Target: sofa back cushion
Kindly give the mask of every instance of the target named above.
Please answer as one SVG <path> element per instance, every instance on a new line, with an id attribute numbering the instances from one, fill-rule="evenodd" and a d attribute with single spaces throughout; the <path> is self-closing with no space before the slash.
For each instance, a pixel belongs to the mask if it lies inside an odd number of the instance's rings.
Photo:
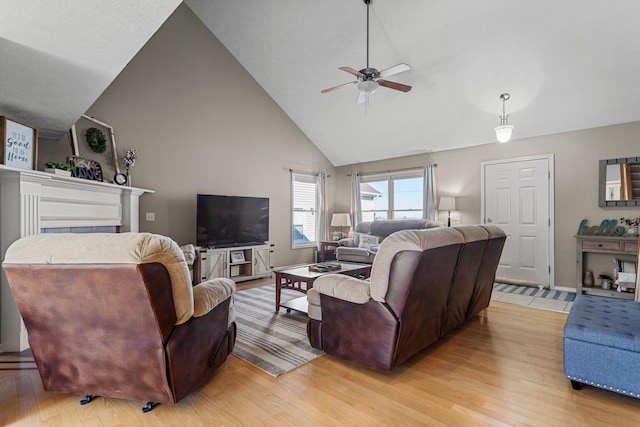
<path id="1" fill-rule="evenodd" d="M 391 268 L 397 254 L 404 251 L 413 251 L 422 253 L 427 250 L 438 248 L 451 245 L 461 245 L 463 242 L 463 236 L 452 228 L 435 228 L 427 230 L 405 230 L 392 234 L 381 243 L 372 267 L 371 280 L 371 293 L 372 299 L 381 302 L 385 302 L 389 288 Z M 406 274 L 414 275 L 414 271 L 407 271 Z M 455 266 L 456 259 L 453 259 L 453 265 Z"/>
<path id="2" fill-rule="evenodd" d="M 403 219 L 401 220 L 376 220 L 371 223 L 371 234 L 385 238 L 395 232 L 405 230 L 417 230 L 426 228 L 427 221 L 422 219 Z"/>
<path id="3" fill-rule="evenodd" d="M 43 265 L 57 264 L 62 265 L 105 265 L 112 264 L 116 266 L 126 264 L 132 265 L 152 263 L 160 263 L 169 274 L 176 319 L 176 324 L 182 324 L 191 318 L 194 311 L 192 286 L 188 268 L 183 251 L 172 239 L 164 236 L 148 233 L 45 233 L 22 238 L 13 243 L 6 252 L 4 263 Z"/>

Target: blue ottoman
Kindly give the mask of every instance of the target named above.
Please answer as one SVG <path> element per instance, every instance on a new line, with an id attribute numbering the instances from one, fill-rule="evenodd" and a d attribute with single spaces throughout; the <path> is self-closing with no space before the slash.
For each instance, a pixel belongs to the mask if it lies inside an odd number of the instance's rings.
<path id="1" fill-rule="evenodd" d="M 577 390 L 586 384 L 638 398 L 640 398 L 640 304 L 634 301 L 586 295 L 579 295 L 575 300 L 568 316 L 564 329 L 564 373 L 571 381 L 573 388 Z"/>

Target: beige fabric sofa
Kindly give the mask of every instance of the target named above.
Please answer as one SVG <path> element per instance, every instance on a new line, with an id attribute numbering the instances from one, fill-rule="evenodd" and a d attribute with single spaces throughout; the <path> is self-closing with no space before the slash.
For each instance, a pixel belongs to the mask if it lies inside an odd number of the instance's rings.
<path id="1" fill-rule="evenodd" d="M 422 219 L 400 219 L 396 220 L 375 220 L 371 222 L 363 222 L 357 225 L 353 237 L 339 240 L 339 245 L 336 249 L 336 260 L 341 261 L 364 263 L 372 263 L 374 259 L 380 243 L 388 236 L 397 231 L 408 230 L 426 229 L 445 226 L 444 223 Z"/>

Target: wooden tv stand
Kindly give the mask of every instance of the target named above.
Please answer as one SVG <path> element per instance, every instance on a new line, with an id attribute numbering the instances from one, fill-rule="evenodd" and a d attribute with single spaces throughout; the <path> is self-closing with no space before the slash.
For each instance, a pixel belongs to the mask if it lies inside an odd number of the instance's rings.
<path id="1" fill-rule="evenodd" d="M 194 282 L 199 283 L 209 279 L 218 277 L 229 278 L 237 282 L 272 276 L 271 275 L 274 263 L 274 245 L 264 244 L 259 245 L 231 247 L 210 249 L 201 247 L 197 248 L 197 257 L 194 266 Z"/>

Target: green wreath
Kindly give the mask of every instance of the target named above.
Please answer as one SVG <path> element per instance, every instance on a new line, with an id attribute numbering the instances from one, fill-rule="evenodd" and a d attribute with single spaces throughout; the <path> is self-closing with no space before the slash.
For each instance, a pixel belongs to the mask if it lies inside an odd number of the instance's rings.
<path id="1" fill-rule="evenodd" d="M 97 153 L 102 153 L 106 151 L 106 137 L 102 131 L 94 127 L 87 129 L 85 136 L 88 144 L 93 151 Z"/>

